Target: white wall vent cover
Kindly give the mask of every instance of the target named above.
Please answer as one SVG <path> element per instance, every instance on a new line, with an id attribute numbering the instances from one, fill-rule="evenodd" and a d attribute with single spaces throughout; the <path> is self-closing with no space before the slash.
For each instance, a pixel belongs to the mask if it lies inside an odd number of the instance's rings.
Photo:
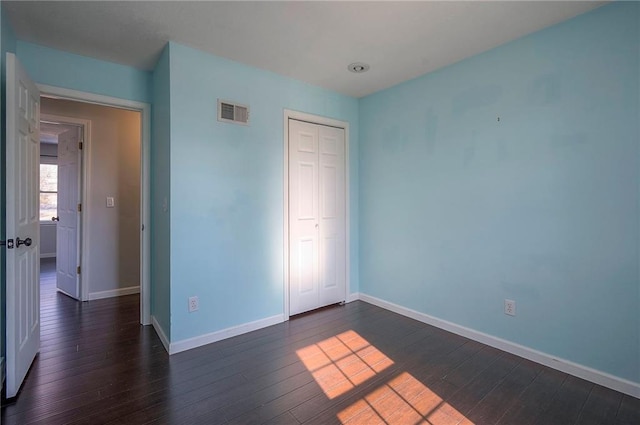
<path id="1" fill-rule="evenodd" d="M 218 99 L 218 121 L 224 122 L 235 123 L 245 125 L 249 125 L 249 108 L 248 106 L 226 101 Z"/>

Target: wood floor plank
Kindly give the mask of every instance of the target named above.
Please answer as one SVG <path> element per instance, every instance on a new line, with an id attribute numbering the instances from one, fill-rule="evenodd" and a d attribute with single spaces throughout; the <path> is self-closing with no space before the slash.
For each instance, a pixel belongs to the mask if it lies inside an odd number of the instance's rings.
<path id="1" fill-rule="evenodd" d="M 470 381 L 467 385 L 450 397 L 446 398 L 446 402 L 453 407 L 463 415 L 468 418 L 469 412 L 481 403 L 495 388 L 499 386 L 506 377 L 515 370 L 521 361 L 521 359 L 506 353 L 501 353 L 497 359 L 485 370 Z M 482 420 L 483 416 L 479 415 L 476 420 Z"/>
<path id="2" fill-rule="evenodd" d="M 640 424 L 640 400 L 590 383 L 360 301 L 308 313 L 282 323 L 168 357 L 154 329 L 139 325 L 139 295 L 131 295 L 82 303 L 56 292 L 54 262 L 43 262 L 41 288 L 41 349 L 16 400 L 2 402 L 2 425 L 110 424 L 115 425 L 161 424 L 277 424 L 281 425 L 322 424 L 424 423 L 497 424 Z"/>
<path id="3" fill-rule="evenodd" d="M 548 409 L 539 413 L 535 423 L 541 425 L 553 423 L 564 424 L 573 424 L 577 419 L 594 385 L 594 384 L 573 376 L 567 376 L 564 382 L 555 395 Z"/>
<path id="4" fill-rule="evenodd" d="M 621 393 L 596 385 L 595 385 L 583 407 L 575 424 L 586 425 L 605 425 L 614 424 L 616 419 L 616 415 L 619 409 L 623 396 Z"/>
<path id="5" fill-rule="evenodd" d="M 478 423 L 498 423 L 505 411 L 509 409 L 518 399 L 520 395 L 533 381 L 536 378 L 542 367 L 532 362 L 523 359 L 514 370 L 505 377 L 500 384 L 499 384 L 466 415 L 471 420 Z"/>
<path id="6" fill-rule="evenodd" d="M 537 416 L 542 412 L 546 411 L 553 400 L 555 395 L 562 385 L 567 376 L 566 374 L 549 368 L 542 367 L 539 373 L 533 381 L 521 394 L 511 407 L 508 408 L 497 423 L 500 425 L 518 424 L 529 425 L 535 423 Z"/>
<path id="7" fill-rule="evenodd" d="M 640 399 L 632 397 L 628 395 L 624 395 L 618 409 L 614 423 L 617 425 L 635 425 L 640 424 Z"/>

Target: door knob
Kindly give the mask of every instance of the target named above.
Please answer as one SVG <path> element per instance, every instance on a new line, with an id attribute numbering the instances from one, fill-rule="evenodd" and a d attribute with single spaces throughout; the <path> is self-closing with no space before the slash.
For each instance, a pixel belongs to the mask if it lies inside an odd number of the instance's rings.
<path id="1" fill-rule="evenodd" d="M 52 217 L 51 220 L 54 221 L 59 221 L 59 217 Z"/>
<path id="2" fill-rule="evenodd" d="M 22 241 L 19 237 L 17 238 L 16 239 L 16 244 L 18 248 L 22 245 L 24 245 L 28 247 L 31 246 L 32 242 L 32 240 L 31 238 L 27 238 L 23 240 Z"/>

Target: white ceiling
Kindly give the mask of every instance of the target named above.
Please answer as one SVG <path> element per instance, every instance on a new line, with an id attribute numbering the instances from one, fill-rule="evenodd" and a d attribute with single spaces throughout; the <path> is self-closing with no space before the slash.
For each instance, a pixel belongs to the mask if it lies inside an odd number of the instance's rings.
<path id="1" fill-rule="evenodd" d="M 485 2 L 430 1 L 426 2 L 248 2 L 126 1 L 122 2 L 98 1 L 62 2 L 2 1 L 17 37 L 23 40 L 79 54 L 128 65 L 145 70 L 152 70 L 164 44 L 170 40 L 255 67 L 264 69 L 355 97 L 361 97 L 456 62 L 522 36 L 570 18 L 606 3 L 591 1 L 543 2 L 539 1 Z M 347 72 L 347 64 L 358 61 L 370 64 L 372 69 L 363 75 Z"/>
<path id="2" fill-rule="evenodd" d="M 50 122 L 40 122 L 40 140 L 42 143 L 57 144 L 59 135 L 67 131 L 77 129 L 77 126 L 56 123 Z"/>

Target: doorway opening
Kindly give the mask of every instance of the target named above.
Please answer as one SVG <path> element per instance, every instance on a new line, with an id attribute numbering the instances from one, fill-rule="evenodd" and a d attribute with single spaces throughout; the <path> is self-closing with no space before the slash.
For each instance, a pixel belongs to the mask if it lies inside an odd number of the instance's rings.
<path id="1" fill-rule="evenodd" d="M 90 121 L 60 117 L 41 113 L 40 128 L 40 176 L 39 181 L 40 197 L 40 241 L 41 301 L 49 298 L 58 291 L 77 300 L 82 300 L 80 283 L 81 245 L 80 239 L 82 222 L 80 208 L 82 200 L 81 188 L 82 154 L 81 144 L 90 125 Z"/>
<path id="2" fill-rule="evenodd" d="M 145 210 L 145 178 L 143 111 L 71 98 L 43 94 L 41 98 L 41 162 L 58 162 L 57 194 L 41 193 L 41 292 L 41 298 L 43 307 L 53 286 L 54 294 L 61 293 L 81 301 L 142 293 L 143 279 L 148 278 L 145 272 L 143 226 Z M 56 214 L 50 214 L 51 206 L 42 201 L 57 197 Z M 141 323 L 146 324 L 144 320 L 145 300 L 141 295 L 140 306 Z M 55 146 L 52 139 L 58 139 Z M 43 157 L 49 152 L 50 158 Z"/>
<path id="3" fill-rule="evenodd" d="M 39 350 L 41 341 L 39 276 L 40 262 L 39 166 L 41 101 L 46 98 L 81 102 L 87 105 L 100 105 L 135 111 L 140 115 L 138 126 L 139 133 L 140 167 L 139 180 L 141 189 L 139 197 L 140 209 L 139 226 L 136 231 L 139 235 L 139 277 L 138 281 L 140 324 L 147 325 L 151 323 L 150 310 L 149 254 L 150 242 L 149 232 L 144 232 L 144 224 L 149 222 L 149 180 L 150 104 L 115 98 L 51 86 L 36 85 L 13 54 L 8 53 L 6 64 L 6 117 L 6 201 L 6 231 L 15 237 L 7 240 L 6 271 L 6 380 L 6 397 L 11 398 L 17 394 Z M 83 176 L 84 189 L 94 187 L 86 178 L 92 174 L 88 172 Z M 90 234 L 91 225 L 83 223 L 83 238 Z M 93 164 L 92 155 L 87 153 L 88 164 Z M 91 217 L 84 207 L 82 218 Z M 93 247 L 90 238 L 88 243 L 83 243 L 84 247 Z M 77 306 L 77 302 L 67 299 Z"/>

